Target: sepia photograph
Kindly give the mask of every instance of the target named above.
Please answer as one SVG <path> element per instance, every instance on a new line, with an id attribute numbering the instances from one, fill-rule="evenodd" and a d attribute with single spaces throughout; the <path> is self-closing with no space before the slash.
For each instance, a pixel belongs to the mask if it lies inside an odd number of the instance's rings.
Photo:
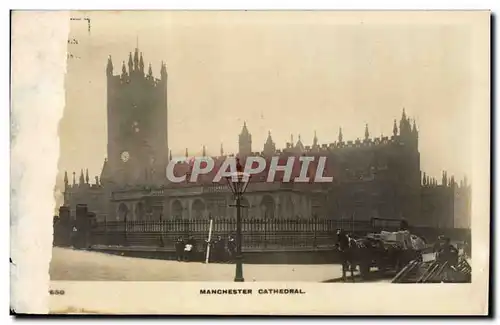
<path id="1" fill-rule="evenodd" d="M 478 152 L 477 141 L 489 143 L 489 12 L 457 12 L 213 11 L 74 11 L 68 14 L 69 34 L 65 45 L 64 105 L 58 125 L 59 152 L 54 191 L 53 234 L 49 272 L 52 296 L 62 299 L 72 291 L 56 283 L 173 283 L 177 286 L 197 282 L 189 292 L 197 297 L 247 295 L 312 296 L 308 284 L 321 286 L 332 293 L 348 284 L 359 290 L 376 283 L 381 291 L 405 283 L 452 292 L 454 285 L 471 286 L 479 275 L 487 278 L 489 247 L 489 148 Z M 13 30 L 22 17 L 36 13 L 13 12 Z M 487 284 L 476 293 L 487 300 Z"/>

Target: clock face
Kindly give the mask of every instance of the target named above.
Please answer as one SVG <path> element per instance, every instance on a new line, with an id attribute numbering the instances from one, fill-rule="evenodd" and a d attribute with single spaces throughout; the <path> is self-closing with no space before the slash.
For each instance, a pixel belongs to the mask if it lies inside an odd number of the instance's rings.
<path id="1" fill-rule="evenodd" d="M 122 151 L 121 158 L 123 162 L 127 162 L 130 158 L 130 154 L 126 151 L 124 151 L 123 153 Z"/>

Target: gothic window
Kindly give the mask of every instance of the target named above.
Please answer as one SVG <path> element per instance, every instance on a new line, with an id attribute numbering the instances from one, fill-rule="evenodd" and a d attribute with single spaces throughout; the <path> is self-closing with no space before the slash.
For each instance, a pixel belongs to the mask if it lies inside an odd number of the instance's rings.
<path id="1" fill-rule="evenodd" d="M 275 203 L 273 198 L 269 195 L 265 195 L 262 199 L 261 204 L 262 214 L 264 218 L 268 218 L 270 219 L 274 218 L 275 207 Z"/>
<path id="2" fill-rule="evenodd" d="M 127 219 L 129 213 L 129 209 L 128 208 L 124 203 L 120 203 L 118 209 L 117 219 L 119 220 L 123 220 Z"/>
<path id="3" fill-rule="evenodd" d="M 192 209 L 192 217 L 197 219 L 201 219 L 204 215 L 205 209 L 205 204 L 202 200 L 198 199 L 197 199 L 193 202 Z"/>
<path id="4" fill-rule="evenodd" d="M 182 219 L 183 209 L 181 202 L 179 200 L 175 200 L 172 204 L 172 208 L 171 212 L 173 219 Z"/>
<path id="5" fill-rule="evenodd" d="M 226 200 L 223 198 L 213 198 L 209 200 L 208 204 L 210 212 L 212 215 L 212 217 L 223 217 L 225 212 L 226 204 Z"/>

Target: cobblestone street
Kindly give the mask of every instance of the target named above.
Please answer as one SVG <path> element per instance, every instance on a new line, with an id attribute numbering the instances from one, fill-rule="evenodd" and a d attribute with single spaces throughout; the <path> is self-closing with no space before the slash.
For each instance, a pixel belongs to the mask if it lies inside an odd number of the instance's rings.
<path id="1" fill-rule="evenodd" d="M 50 272 L 51 280 L 78 281 L 96 281 L 100 280 L 107 281 L 233 281 L 235 269 L 235 264 L 215 264 L 191 263 L 118 256 L 95 252 L 79 251 L 55 247 L 53 251 L 52 260 L 50 266 Z M 320 282 L 341 278 L 341 265 L 278 265 L 244 264 L 244 276 L 246 282 L 259 281 L 275 281 Z"/>

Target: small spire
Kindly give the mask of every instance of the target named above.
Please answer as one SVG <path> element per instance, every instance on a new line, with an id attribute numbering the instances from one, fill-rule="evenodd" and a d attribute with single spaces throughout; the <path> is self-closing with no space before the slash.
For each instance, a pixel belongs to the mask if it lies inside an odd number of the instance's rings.
<path id="1" fill-rule="evenodd" d="M 206 149 L 205 145 L 203 145 L 202 154 L 203 158 L 204 157 L 208 156 L 206 154 Z"/>
<path id="2" fill-rule="evenodd" d="M 172 152 L 173 151 L 169 150 L 169 161 L 172 161 Z"/>
<path id="3" fill-rule="evenodd" d="M 128 62 L 129 72 L 131 74 L 133 70 L 133 63 L 132 56 L 132 52 L 129 52 L 129 58 Z"/>
<path id="4" fill-rule="evenodd" d="M 134 52 L 134 70 L 138 70 L 139 68 L 139 52 L 137 47 Z"/>
<path id="5" fill-rule="evenodd" d="M 140 53 L 139 68 L 140 71 L 143 72 L 144 72 L 144 66 L 143 55 L 141 51 Z"/>
<path id="6" fill-rule="evenodd" d="M 314 132 L 313 142 L 313 146 L 316 147 L 318 143 L 318 140 L 316 130 Z"/>
<path id="7" fill-rule="evenodd" d="M 97 176 L 95 176 L 95 184 L 98 185 L 99 185 L 99 177 Z"/>
<path id="8" fill-rule="evenodd" d="M 68 178 L 67 171 L 65 171 L 64 178 L 64 183 L 66 187 L 68 184 Z"/>
<path id="9" fill-rule="evenodd" d="M 88 169 L 86 169 L 86 174 L 85 179 L 87 184 L 89 184 L 89 178 Z"/>
<path id="10" fill-rule="evenodd" d="M 368 140 L 369 139 L 369 135 L 368 124 L 366 124 L 365 127 L 365 140 Z"/>
<path id="11" fill-rule="evenodd" d="M 291 134 L 291 146 L 293 146 L 294 142 L 293 134 Z"/>
<path id="12" fill-rule="evenodd" d="M 167 75 L 166 65 L 162 60 L 161 62 L 161 68 L 160 73 L 162 81 L 164 79 L 166 79 Z"/>
<path id="13" fill-rule="evenodd" d="M 403 106 L 402 116 L 402 120 L 406 120 L 407 119 L 406 116 L 405 108 Z"/>
<path id="14" fill-rule="evenodd" d="M 79 185 L 83 185 L 84 183 L 84 176 L 83 169 L 81 169 L 81 171 L 79 181 Z"/>
<path id="15" fill-rule="evenodd" d="M 148 72 L 148 77 L 153 77 L 152 67 L 150 63 L 149 65 Z"/>
<path id="16" fill-rule="evenodd" d="M 225 155 L 224 154 L 223 143 L 221 143 L 220 148 L 220 155 L 221 157 Z"/>
<path id="17" fill-rule="evenodd" d="M 73 172 L 73 183 L 72 181 L 74 187 L 75 184 L 76 186 L 76 172 Z"/>
<path id="18" fill-rule="evenodd" d="M 185 151 L 185 156 L 187 159 L 189 155 L 188 154 L 188 148 L 186 148 Z"/>
<path id="19" fill-rule="evenodd" d="M 393 130 L 393 135 L 396 136 L 397 136 L 398 132 L 397 123 L 396 119 L 394 119 Z"/>
<path id="20" fill-rule="evenodd" d="M 338 139 L 339 143 L 342 143 L 343 142 L 343 138 L 342 129 L 340 126 L 339 131 Z"/>
<path id="21" fill-rule="evenodd" d="M 123 76 L 127 75 L 126 64 L 125 66 L 125 61 L 123 61 L 122 68 L 122 74 Z"/>
<path id="22" fill-rule="evenodd" d="M 111 55 L 108 58 L 107 66 L 106 70 L 108 75 L 112 75 L 113 73 L 113 67 Z"/>
<path id="23" fill-rule="evenodd" d="M 244 124 L 242 128 L 241 135 L 248 135 L 249 133 L 247 126 L 246 121 L 244 121 Z"/>
<path id="24" fill-rule="evenodd" d="M 413 120 L 413 124 L 412 131 L 413 133 L 417 133 L 418 131 L 417 132 L 416 122 L 414 118 Z"/>

